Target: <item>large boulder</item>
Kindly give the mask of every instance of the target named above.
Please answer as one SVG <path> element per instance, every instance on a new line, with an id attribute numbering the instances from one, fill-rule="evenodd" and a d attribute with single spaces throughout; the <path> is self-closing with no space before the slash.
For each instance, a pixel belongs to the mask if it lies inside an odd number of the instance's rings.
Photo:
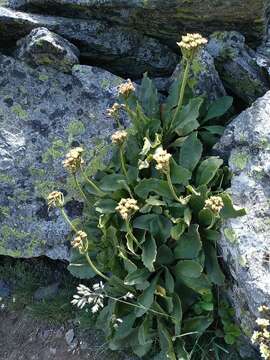
<path id="1" fill-rule="evenodd" d="M 60 36 L 52 32 L 45 28 L 37 28 L 32 30 L 30 34 L 17 42 L 18 48 L 16 52 L 16 57 L 21 60 L 35 66 L 42 65 L 51 66 L 64 72 L 69 73 L 74 65 L 79 64 L 79 57 L 80 53 L 78 48 Z"/>
<path id="2" fill-rule="evenodd" d="M 259 97 L 263 96 L 269 89 L 269 83 L 268 78 L 256 61 L 256 53 L 245 44 L 245 37 L 239 33 L 234 31 L 230 31 L 228 32 L 217 32 L 211 35 L 207 47 L 207 51 L 213 56 L 217 70 L 223 82 L 224 86 L 228 89 L 235 95 L 240 98 L 246 103 L 251 104 Z"/>
<path id="3" fill-rule="evenodd" d="M 248 109 L 239 115 L 227 128 L 217 147 L 218 153 L 225 158 L 229 158 L 229 165 L 233 175 L 230 190 L 235 204 L 246 209 L 247 215 L 240 218 L 229 220 L 223 227 L 223 236 L 219 244 L 224 260 L 231 275 L 230 297 L 236 310 L 236 315 L 245 334 L 249 337 L 255 326 L 255 318 L 259 316 L 257 308 L 262 304 L 270 306 L 270 223 L 270 114 L 270 92 L 267 92 L 264 97 L 260 98 Z"/>
<path id="4" fill-rule="evenodd" d="M 104 68 L 120 75 L 139 79 L 146 70 L 150 75 L 157 76 L 162 76 L 171 75 L 178 61 L 178 56 L 168 47 L 162 44 L 157 40 L 153 38 L 145 36 L 136 30 L 127 28 L 117 25 L 113 25 L 108 21 L 92 19 L 92 20 L 77 19 L 29 14 L 0 7 L 0 45 L 5 51 L 15 45 L 16 41 L 29 34 L 31 30 L 40 27 L 44 27 L 68 40 L 79 48 L 82 58 L 89 63 L 100 65 Z"/>
<path id="5" fill-rule="evenodd" d="M 179 37 L 179 33 L 190 31 L 197 31 L 202 32 L 208 35 L 213 31 L 234 29 L 246 35 L 249 41 L 253 43 L 261 40 L 264 33 L 265 18 L 265 14 L 269 5 L 269 0 L 230 0 L 226 1 L 218 0 L 149 0 L 85 0 L 81 1 L 75 0 L 7 0 L 9 6 L 16 9 L 54 14 L 59 14 L 63 16 L 87 18 L 95 18 L 106 19 L 114 23 L 118 23 L 138 30 L 145 34 L 158 38 L 173 46 Z"/>
<path id="6" fill-rule="evenodd" d="M 40 67 L 35 69 L 15 59 L 0 55 L 0 254 L 18 257 L 28 257 L 46 255 L 52 258 L 68 259 L 69 255 L 68 236 L 70 229 L 57 211 L 48 211 L 46 200 L 47 194 L 56 189 L 64 190 L 66 201 L 66 210 L 73 219 L 80 215 L 84 205 L 82 200 L 74 190 L 74 185 L 61 164 L 65 153 L 70 147 L 81 145 L 87 150 L 85 157 L 89 160 L 95 151 L 98 155 L 97 162 L 101 161 L 106 152 L 104 147 L 115 127 L 114 121 L 107 116 L 106 109 L 115 102 L 117 95 L 117 88 L 122 79 L 106 71 L 95 67 L 75 65 L 70 75 L 62 73 L 50 67 Z M 88 170 L 95 171 L 94 164 Z"/>

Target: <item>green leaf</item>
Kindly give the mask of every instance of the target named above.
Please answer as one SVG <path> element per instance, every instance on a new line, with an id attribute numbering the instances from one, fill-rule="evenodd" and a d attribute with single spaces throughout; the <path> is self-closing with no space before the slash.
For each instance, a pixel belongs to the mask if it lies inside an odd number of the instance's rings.
<path id="1" fill-rule="evenodd" d="M 192 278 L 199 278 L 203 270 L 202 266 L 196 261 L 192 260 L 180 260 L 182 261 L 178 261 L 177 265 L 175 267 L 175 273 L 178 278 L 179 275 L 180 279 L 182 276 Z"/>
<path id="2" fill-rule="evenodd" d="M 90 279 L 96 276 L 96 274 L 89 265 L 84 255 L 82 255 L 76 250 L 72 249 L 71 251 L 71 255 L 70 264 L 68 265 L 68 269 L 71 274 L 76 277 L 80 279 Z"/>
<path id="3" fill-rule="evenodd" d="M 180 89 L 180 80 L 179 78 L 174 81 L 170 87 L 169 92 L 169 94 L 164 105 L 162 116 L 163 122 L 166 128 L 168 126 L 170 122 L 173 115 L 173 111 L 176 107 L 179 99 Z"/>
<path id="4" fill-rule="evenodd" d="M 197 186 L 204 185 L 206 185 L 212 180 L 223 163 L 223 160 L 217 157 L 209 157 L 201 163 L 197 171 L 196 178 L 196 182 Z"/>
<path id="5" fill-rule="evenodd" d="M 208 208 L 203 208 L 199 213 L 199 221 L 200 225 L 204 226 L 209 228 L 213 226 L 216 220 L 215 214 Z"/>
<path id="6" fill-rule="evenodd" d="M 131 346 L 134 353 L 136 355 L 140 358 L 144 357 L 151 349 L 152 347 L 152 342 L 150 342 L 144 345 L 136 344 L 132 344 L 132 346 Z"/>
<path id="7" fill-rule="evenodd" d="M 174 279 L 169 269 L 167 267 L 164 269 L 165 273 L 165 287 L 168 293 L 171 294 L 174 292 Z"/>
<path id="8" fill-rule="evenodd" d="M 174 250 L 174 254 L 176 259 L 192 259 L 197 258 L 202 247 L 202 243 L 200 237 L 199 231 L 198 230 L 199 226 L 194 224 L 192 224 L 189 228 L 188 232 L 183 234 L 181 238 L 177 243 L 177 245 Z"/>
<path id="9" fill-rule="evenodd" d="M 183 324 L 183 332 L 187 333 L 189 332 L 193 332 L 202 333 L 213 323 L 213 319 L 212 317 L 204 316 L 198 316 L 196 317 L 190 318 L 185 320 Z"/>
<path id="10" fill-rule="evenodd" d="M 228 96 L 224 96 L 214 101 L 210 106 L 206 115 L 206 116 L 201 123 L 202 124 L 206 123 L 208 120 L 219 117 L 223 116 L 231 107 L 233 102 L 233 98 Z"/>
<path id="11" fill-rule="evenodd" d="M 135 322 L 136 318 L 135 314 L 136 313 L 132 312 L 130 314 L 122 318 L 123 322 L 118 326 L 115 333 L 114 340 L 118 340 L 123 339 L 130 335 L 133 330 L 133 326 Z"/>
<path id="12" fill-rule="evenodd" d="M 146 115 L 150 117 L 157 117 L 159 114 L 159 102 L 158 93 L 156 88 L 152 80 L 148 78 L 147 73 L 145 73 L 140 87 L 139 87 L 137 92 L 138 96 L 138 99 Z"/>
<path id="13" fill-rule="evenodd" d="M 149 194 L 149 193 L 153 193 L 157 194 L 166 198 L 173 199 L 170 189 L 167 183 L 167 181 L 161 180 L 154 178 L 150 178 L 152 179 L 144 179 L 136 186 L 134 190 L 136 194 L 140 197 L 144 199 L 148 198 Z"/>
<path id="14" fill-rule="evenodd" d="M 118 181 L 124 180 L 124 181 L 126 180 L 125 176 L 118 174 L 109 174 L 111 175 L 106 175 L 101 179 L 100 184 L 100 188 L 104 191 L 105 191 L 109 192 L 118 190 L 123 189 L 123 183 L 119 183 Z"/>
<path id="15" fill-rule="evenodd" d="M 179 240 L 184 232 L 186 228 L 186 224 L 183 222 L 179 222 L 178 224 L 172 227 L 171 232 L 171 237 L 175 240 Z"/>
<path id="16" fill-rule="evenodd" d="M 148 312 L 152 305 L 154 300 L 154 296 L 157 284 L 159 278 L 159 274 L 153 278 L 150 284 L 144 291 L 142 294 L 138 299 L 137 305 L 141 306 L 141 308 L 136 308 L 136 316 L 139 317 L 143 316 L 144 314 Z"/>
<path id="17" fill-rule="evenodd" d="M 203 274 L 201 274 L 201 276 L 197 278 L 192 278 L 184 276 L 181 277 L 181 281 L 188 287 L 198 293 L 202 295 L 209 293 L 211 289 L 212 285 L 208 278 Z"/>
<path id="18" fill-rule="evenodd" d="M 229 194 L 228 193 L 224 193 L 221 195 L 224 205 L 224 206 L 220 213 L 221 217 L 224 219 L 234 218 L 246 215 L 246 213 L 245 209 L 236 209 L 233 204 L 232 200 Z"/>
<path id="19" fill-rule="evenodd" d="M 160 321 L 158 321 L 158 329 L 160 344 L 161 349 L 166 355 L 165 359 L 176 360 L 177 360 L 175 355 L 173 343 L 172 341 L 172 337 L 167 329 L 167 327 Z"/>
<path id="20" fill-rule="evenodd" d="M 152 343 L 152 339 L 150 335 L 151 335 L 152 317 L 147 315 L 139 328 L 138 333 L 138 337 L 139 345 L 143 346 L 149 344 L 149 342 Z"/>
<path id="21" fill-rule="evenodd" d="M 125 284 L 128 285 L 133 285 L 140 284 L 144 283 L 145 280 L 147 280 L 150 274 L 150 273 L 147 269 L 143 268 L 145 269 L 138 269 L 135 271 L 127 275 L 124 281 Z"/>
<path id="22" fill-rule="evenodd" d="M 205 254 L 206 254 L 205 261 L 206 271 L 209 278 L 213 283 L 220 286 L 224 285 L 225 277 L 222 271 L 218 262 L 217 254 L 217 250 L 216 249 L 211 243 L 208 242 L 204 244 Z"/>
<path id="23" fill-rule="evenodd" d="M 210 241 L 215 243 L 220 240 L 221 236 L 220 232 L 216 231 L 217 230 L 204 229 L 203 231 L 202 229 L 202 234 L 203 238 L 204 238 Z"/>
<path id="24" fill-rule="evenodd" d="M 172 251 L 167 245 L 163 244 L 162 245 L 158 247 L 157 255 L 156 260 L 157 263 L 163 265 L 168 265 L 174 262 L 174 256 Z"/>
<path id="25" fill-rule="evenodd" d="M 202 155 L 203 147 L 201 142 L 197 137 L 197 132 L 193 132 L 185 141 L 182 146 L 180 150 L 179 162 L 181 166 L 191 171 L 193 171 L 200 160 Z"/>
<path id="26" fill-rule="evenodd" d="M 190 178 L 191 180 L 192 173 L 188 170 L 181 166 L 176 163 L 174 159 L 172 159 L 171 162 L 170 169 L 171 179 L 173 184 L 188 185 Z"/>
<path id="27" fill-rule="evenodd" d="M 191 99 L 189 103 L 181 108 L 174 118 L 171 124 L 170 130 L 171 132 L 175 132 L 180 136 L 184 136 L 197 129 L 200 125 L 198 121 L 197 120 L 199 116 L 199 111 L 201 106 L 203 102 L 203 99 L 198 97 L 199 98 L 195 98 Z"/>
<path id="28" fill-rule="evenodd" d="M 116 210 L 115 209 L 117 206 L 117 202 L 111 199 L 102 199 L 98 201 L 94 204 L 94 206 L 96 211 L 100 213 L 105 214 L 115 213 Z"/>
<path id="29" fill-rule="evenodd" d="M 142 255 L 142 259 L 143 263 L 147 269 L 151 272 L 155 271 L 154 267 L 154 263 L 156 259 L 157 253 L 157 248 L 155 240 L 153 236 L 148 236 L 148 237 L 144 243 L 143 244 Z"/>
<path id="30" fill-rule="evenodd" d="M 173 295 L 173 305 L 172 320 L 175 325 L 175 336 L 176 336 L 180 335 L 181 331 L 182 316 L 183 316 L 182 310 L 182 306 L 181 301 L 179 297 L 175 292 Z"/>
<path id="31" fill-rule="evenodd" d="M 202 128 L 202 129 L 206 130 L 211 133 L 211 134 L 216 135 L 222 136 L 224 132 L 225 128 L 226 127 L 215 125 L 217 126 L 212 125 L 214 126 L 206 126 Z"/>
<path id="32" fill-rule="evenodd" d="M 156 239 L 164 242 L 170 237 L 170 233 L 172 225 L 172 224 L 169 219 L 162 215 L 152 214 L 145 214 L 147 215 L 142 215 L 136 218 L 133 223 L 133 227 L 136 229 L 140 229 L 149 231 Z"/>

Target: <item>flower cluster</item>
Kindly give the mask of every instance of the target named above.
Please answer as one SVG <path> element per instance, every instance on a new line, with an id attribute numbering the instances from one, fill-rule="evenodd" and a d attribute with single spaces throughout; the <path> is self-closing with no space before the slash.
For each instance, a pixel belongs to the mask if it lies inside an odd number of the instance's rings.
<path id="1" fill-rule="evenodd" d="M 121 105 L 117 103 L 114 103 L 112 107 L 108 109 L 107 110 L 107 114 L 112 117 L 114 117 L 118 116 L 119 112 L 121 108 Z"/>
<path id="2" fill-rule="evenodd" d="M 112 143 L 119 145 L 119 146 L 123 144 L 126 139 L 128 135 L 128 133 L 124 130 L 118 130 L 120 131 L 116 131 L 111 137 Z"/>
<path id="3" fill-rule="evenodd" d="M 92 286 L 92 290 L 81 283 L 77 288 L 77 294 L 73 296 L 73 300 L 70 302 L 74 305 L 75 305 L 81 309 L 86 305 L 88 304 L 92 306 L 91 311 L 93 314 L 98 312 L 98 311 L 104 307 L 104 297 L 103 293 L 104 289 L 104 284 L 101 282 L 97 283 Z"/>
<path id="4" fill-rule="evenodd" d="M 78 231 L 76 234 L 76 235 L 72 241 L 71 240 L 71 244 L 74 249 L 78 249 L 81 253 L 87 250 L 88 241 L 87 240 L 87 234 L 83 231 Z"/>
<path id="5" fill-rule="evenodd" d="M 224 206 L 224 204 L 222 198 L 219 196 L 211 196 L 210 198 L 205 201 L 205 208 L 209 208 L 211 210 L 216 214 L 219 214 L 222 209 Z"/>
<path id="6" fill-rule="evenodd" d="M 129 97 L 131 93 L 135 92 L 135 88 L 133 84 L 129 78 L 126 83 L 121 84 L 118 88 L 118 94 L 123 96 L 123 97 L 127 99 Z"/>
<path id="7" fill-rule="evenodd" d="M 66 155 L 66 157 L 64 161 L 63 162 L 64 167 L 69 171 L 74 174 L 80 169 L 81 165 L 85 164 L 84 163 L 84 161 L 82 158 L 82 154 L 84 150 L 80 147 L 78 147 L 71 149 Z"/>
<path id="8" fill-rule="evenodd" d="M 184 57 L 188 59 L 192 59 L 199 48 L 204 45 L 208 42 L 206 38 L 203 38 L 200 34 L 194 33 L 196 34 L 192 34 L 188 33 L 187 35 L 183 36 L 181 42 L 176 43 L 181 49 Z"/>
<path id="9" fill-rule="evenodd" d="M 59 207 L 59 208 L 63 207 L 64 203 L 64 197 L 63 193 L 62 193 L 58 191 L 53 191 L 53 192 L 49 194 L 47 198 L 48 205 L 49 209 L 51 207 Z"/>
<path id="10" fill-rule="evenodd" d="M 172 155 L 165 150 L 164 151 L 162 147 L 159 147 L 155 152 L 155 153 L 153 156 L 154 160 L 157 162 L 156 169 L 165 173 L 170 169 L 170 160 Z"/>
<path id="11" fill-rule="evenodd" d="M 255 343 L 259 344 L 260 351 L 262 358 L 266 360 L 270 360 L 270 320 L 269 322 L 270 316 L 270 308 L 267 308 L 269 307 L 263 305 L 258 309 L 260 313 L 264 313 L 264 317 L 262 318 L 257 318 L 256 322 L 260 329 L 259 331 L 255 331 L 251 339 L 252 343 L 255 344 Z M 269 319 L 265 318 L 265 314 L 267 318 Z"/>
<path id="12" fill-rule="evenodd" d="M 129 198 L 122 198 L 118 204 L 118 205 L 116 208 L 116 209 L 124 220 L 128 220 L 135 212 L 139 210 L 139 208 L 135 199 Z"/>

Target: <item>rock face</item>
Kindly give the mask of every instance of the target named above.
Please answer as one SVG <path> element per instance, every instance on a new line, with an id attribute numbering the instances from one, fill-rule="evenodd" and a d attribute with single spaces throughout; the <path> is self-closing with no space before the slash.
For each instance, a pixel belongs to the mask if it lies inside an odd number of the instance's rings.
<path id="1" fill-rule="evenodd" d="M 103 21 L 94 19 L 90 20 L 77 19 L 29 14 L 0 7 L 0 31 L 1 47 L 8 48 L 15 45 L 16 41 L 29 34 L 31 30 L 40 27 L 44 27 L 62 36 L 78 47 L 84 60 L 92 64 L 96 64 L 115 73 L 134 78 L 139 78 L 146 70 L 150 75 L 157 76 L 163 76 L 170 75 L 173 71 L 178 61 L 178 57 L 168 46 L 161 44 L 158 40 L 143 35 L 135 29 L 129 29 Z"/>
<path id="2" fill-rule="evenodd" d="M 174 47 L 179 37 L 179 32 L 195 31 L 202 32 L 208 35 L 213 31 L 234 29 L 246 35 L 250 42 L 256 42 L 261 39 L 264 33 L 265 15 L 266 11 L 269 6 L 268 0 L 231 0 L 227 1 L 221 0 L 147 0 L 60 0 L 8 0 L 9 6 L 16 9 L 55 14 L 61 14 L 61 16 L 88 18 L 96 18 L 108 20 L 111 22 L 120 24 L 130 28 L 134 28 L 145 34 L 158 38 Z"/>
<path id="3" fill-rule="evenodd" d="M 42 65 L 51 66 L 63 72 L 69 73 L 74 65 L 79 64 L 79 57 L 80 53 L 78 48 L 60 36 L 51 32 L 45 28 L 39 28 L 32 30 L 28 36 L 18 41 L 19 48 L 16 52 L 16 56 L 21 60 L 35 66 Z"/>
<path id="4" fill-rule="evenodd" d="M 238 97 L 242 99 L 246 103 L 250 104 L 255 101 L 258 97 L 263 96 L 269 88 L 269 83 L 266 75 L 256 61 L 256 53 L 246 45 L 244 36 L 234 31 L 228 32 L 218 32 L 211 35 L 207 47 L 207 51 L 213 56 L 216 67 L 225 87 Z"/>
<path id="5" fill-rule="evenodd" d="M 237 117 L 227 128 L 217 148 L 219 153 L 225 158 L 229 157 L 229 165 L 233 175 L 230 191 L 236 205 L 246 208 L 247 212 L 246 216 L 229 221 L 223 227 L 223 237 L 219 245 L 232 277 L 231 288 L 231 298 L 236 310 L 236 315 L 246 335 L 250 336 L 255 323 L 255 316 L 258 317 L 257 308 L 262 304 L 270 306 L 270 260 L 269 256 L 270 240 L 270 205 L 269 201 L 270 197 L 270 91 L 263 97 L 257 100 L 252 106 Z"/>
<path id="6" fill-rule="evenodd" d="M 8 255 L 16 257 L 28 257 L 46 255 L 52 258 L 67 259 L 69 255 L 68 248 L 68 240 L 69 228 L 57 211 L 48 211 L 45 200 L 48 193 L 55 189 L 66 189 L 65 195 L 67 203 L 66 210 L 72 218 L 76 218 L 82 211 L 84 202 L 73 200 L 78 198 L 78 191 L 74 197 L 73 183 L 61 165 L 65 152 L 71 147 L 80 144 L 91 151 L 86 153 L 86 158 L 90 158 L 95 150 L 99 155 L 101 161 L 105 152 L 103 145 L 114 129 L 114 122 L 106 114 L 106 109 L 116 101 L 117 86 L 121 83 L 122 79 L 106 71 L 94 67 L 77 65 L 73 67 L 72 75 L 65 74 L 48 67 L 32 68 L 25 64 L 12 58 L 0 55 L 0 182 L 0 254 Z"/>

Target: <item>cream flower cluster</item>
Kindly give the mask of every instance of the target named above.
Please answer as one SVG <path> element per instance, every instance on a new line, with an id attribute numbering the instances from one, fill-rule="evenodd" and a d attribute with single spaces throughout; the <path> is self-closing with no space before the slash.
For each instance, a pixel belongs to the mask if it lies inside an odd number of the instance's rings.
<path id="1" fill-rule="evenodd" d="M 255 331 L 252 336 L 251 340 L 253 344 L 258 344 L 262 358 L 266 360 L 270 360 L 270 310 L 267 306 L 263 305 L 258 309 L 260 313 L 264 313 L 264 317 L 258 318 L 256 322 L 260 329 L 259 331 Z"/>
<path id="2" fill-rule="evenodd" d="M 112 107 L 108 109 L 107 110 L 107 114 L 112 117 L 116 117 L 118 115 L 121 108 L 121 105 L 117 103 L 114 103 Z"/>
<path id="3" fill-rule="evenodd" d="M 188 33 L 187 35 L 183 36 L 181 42 L 178 42 L 177 44 L 181 49 L 189 51 L 197 49 L 201 46 L 205 45 L 208 42 L 206 38 L 202 37 L 200 34 L 196 33 L 192 34 Z"/>
<path id="4" fill-rule="evenodd" d="M 62 193 L 58 191 L 54 191 L 50 193 L 47 198 L 48 205 L 49 209 L 51 207 L 63 207 L 64 203 L 64 197 L 63 193 Z"/>
<path id="5" fill-rule="evenodd" d="M 162 148 L 160 146 L 155 152 L 153 156 L 154 160 L 157 162 L 156 169 L 163 172 L 167 172 L 169 170 L 170 166 L 170 160 L 172 155 Z"/>
<path id="6" fill-rule="evenodd" d="M 78 147 L 71 149 L 66 155 L 66 157 L 64 161 L 63 162 L 63 166 L 69 171 L 74 174 L 80 169 L 81 165 L 85 164 L 84 163 L 84 161 L 82 158 L 82 154 L 84 150 L 80 147 Z"/>
<path id="7" fill-rule="evenodd" d="M 219 214 L 222 209 L 224 206 L 224 204 L 222 198 L 219 196 L 213 196 L 211 197 L 205 201 L 205 208 L 209 208 L 211 210 L 216 214 Z"/>
<path id="8" fill-rule="evenodd" d="M 133 214 L 139 210 L 139 208 L 135 199 L 129 198 L 124 198 L 122 199 L 121 199 L 116 208 L 116 209 L 124 220 L 128 220 Z"/>
<path id="9" fill-rule="evenodd" d="M 124 98 L 128 98 L 131 94 L 131 93 L 135 92 L 135 88 L 133 84 L 129 78 L 127 81 L 128 82 L 121 84 L 118 88 L 118 92 L 120 96 L 121 94 Z"/>
<path id="10" fill-rule="evenodd" d="M 113 133 L 111 137 L 112 143 L 119 145 L 122 145 L 126 139 L 128 135 L 128 133 L 124 130 L 118 130 L 120 131 L 116 131 L 114 134 Z"/>
<path id="11" fill-rule="evenodd" d="M 83 252 L 87 246 L 87 234 L 83 231 L 78 231 L 76 234 L 76 235 L 72 241 L 71 240 L 71 245 L 74 249 L 78 249 L 81 252 Z"/>

